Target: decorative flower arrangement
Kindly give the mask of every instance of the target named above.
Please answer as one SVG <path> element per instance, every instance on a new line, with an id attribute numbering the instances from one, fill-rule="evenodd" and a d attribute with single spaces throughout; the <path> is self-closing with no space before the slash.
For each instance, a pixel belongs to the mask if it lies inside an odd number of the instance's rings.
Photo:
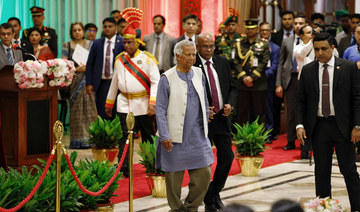
<path id="1" fill-rule="evenodd" d="M 75 67 L 73 62 L 65 59 L 54 59 L 52 60 L 47 60 L 46 62 L 48 66 L 48 69 L 46 74 L 50 80 L 49 82 L 49 86 L 54 87 L 54 86 L 58 86 L 62 87 L 69 86 L 71 83 L 75 74 Z"/>
<path id="2" fill-rule="evenodd" d="M 46 63 L 37 61 L 27 60 L 29 61 L 21 61 L 15 64 L 13 72 L 14 72 L 14 77 L 17 84 L 18 82 L 18 87 L 22 89 L 29 88 L 40 88 L 44 86 L 44 74 L 46 73 L 47 67 Z"/>
<path id="3" fill-rule="evenodd" d="M 339 201 L 337 200 L 332 199 L 329 197 L 321 199 L 318 196 L 316 199 L 310 200 L 310 202 L 309 203 L 305 203 L 303 207 L 305 212 L 341 212 L 345 211 L 342 207 Z"/>

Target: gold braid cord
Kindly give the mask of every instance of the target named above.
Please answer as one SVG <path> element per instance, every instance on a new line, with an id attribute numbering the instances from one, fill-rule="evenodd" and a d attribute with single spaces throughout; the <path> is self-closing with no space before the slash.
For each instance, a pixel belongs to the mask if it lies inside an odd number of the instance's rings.
<path id="1" fill-rule="evenodd" d="M 253 65 L 253 59 L 254 57 L 253 52 L 250 48 L 249 50 L 244 57 L 243 54 L 242 56 L 240 42 L 241 41 L 237 42 L 237 46 L 238 54 L 241 60 L 243 60 L 242 67 L 244 67 L 249 57 L 250 57 L 251 67 L 252 69 Z"/>

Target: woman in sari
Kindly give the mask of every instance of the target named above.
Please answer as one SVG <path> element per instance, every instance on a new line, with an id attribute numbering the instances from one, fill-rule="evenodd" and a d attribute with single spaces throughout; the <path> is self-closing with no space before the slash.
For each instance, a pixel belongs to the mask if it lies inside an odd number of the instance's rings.
<path id="1" fill-rule="evenodd" d="M 29 39 L 34 49 L 34 53 L 35 57 L 39 60 L 44 60 L 44 61 L 55 58 L 51 50 L 48 46 L 42 45 L 42 37 L 41 32 L 38 28 L 34 27 L 29 30 Z"/>
<path id="2" fill-rule="evenodd" d="M 76 69 L 76 74 L 70 87 L 70 95 L 69 99 L 70 103 L 70 148 L 76 149 L 83 148 L 88 148 L 90 147 L 87 142 L 89 136 L 87 132 L 89 126 L 92 121 L 96 120 L 97 116 L 95 101 L 93 96 L 87 95 L 85 87 L 85 64 L 79 64 L 75 62 L 72 57 L 75 49 L 77 45 L 89 50 L 90 45 L 90 41 L 84 39 L 85 31 L 82 22 L 76 22 L 71 24 L 70 31 L 70 36 L 72 40 L 63 44 L 61 58 L 70 60 L 74 61 L 74 62 Z"/>

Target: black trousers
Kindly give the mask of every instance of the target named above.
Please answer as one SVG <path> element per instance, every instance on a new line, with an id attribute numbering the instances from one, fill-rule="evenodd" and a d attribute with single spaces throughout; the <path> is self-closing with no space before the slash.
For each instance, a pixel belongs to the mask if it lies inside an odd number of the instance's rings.
<path id="1" fill-rule="evenodd" d="M 293 143 L 295 146 L 296 133 L 296 129 L 295 110 L 295 101 L 298 83 L 297 74 L 291 74 L 291 79 L 287 88 L 288 89 L 284 91 L 285 95 L 285 100 L 284 98 L 286 108 L 287 126 L 287 135 L 288 143 Z"/>
<path id="2" fill-rule="evenodd" d="M 236 122 L 241 125 L 247 122 L 253 122 L 259 115 L 259 123 L 265 122 L 265 101 L 266 91 L 253 91 L 239 90 L 238 88 L 238 96 L 237 113 L 237 117 Z"/>
<path id="3" fill-rule="evenodd" d="M 223 114 L 223 110 L 221 110 L 215 116 L 213 120 L 209 124 L 209 137 L 210 141 L 213 141 L 217 149 L 217 164 L 216 169 L 214 173 L 213 179 L 209 186 L 208 190 L 203 201 L 207 204 L 214 204 L 215 198 L 218 197 L 220 192 L 223 188 L 227 179 L 234 158 L 234 154 L 232 150 L 232 144 L 230 132 L 227 122 L 227 118 Z"/>
<path id="4" fill-rule="evenodd" d="M 135 125 L 133 131 L 136 132 L 140 129 L 142 140 L 142 142 L 150 141 L 152 144 L 152 140 L 151 136 L 155 136 L 154 124 L 154 120 L 155 116 L 141 115 L 139 116 L 135 116 Z M 126 124 L 126 118 L 127 114 L 125 113 L 117 113 L 120 119 L 123 135 L 122 139 L 120 140 L 119 147 L 119 153 L 118 157 L 119 161 L 119 163 L 128 137 L 128 130 Z M 127 153 L 123 163 L 121 171 L 126 172 L 127 172 L 128 168 L 128 153 Z"/>
<path id="5" fill-rule="evenodd" d="M 351 207 L 351 211 L 360 211 L 360 181 L 355 162 L 355 145 L 350 141 L 345 138 L 339 129 L 334 116 L 329 118 L 318 118 L 317 122 L 311 137 L 312 141 L 315 164 L 315 174 L 316 196 L 320 196 L 322 198 L 329 196 L 331 197 L 331 181 L 332 159 L 333 153 L 335 148 L 340 171 L 344 178 L 346 185 L 349 197 Z"/>
<path id="6" fill-rule="evenodd" d="M 110 87 L 111 82 L 111 78 L 110 80 L 101 80 L 101 81 L 100 85 L 95 94 L 95 101 L 97 109 L 98 115 L 100 115 L 103 119 L 112 120 L 115 118 L 116 112 L 116 107 L 117 97 L 115 100 L 114 106 L 112 112 L 112 117 L 107 116 L 105 112 L 105 105 L 108 92 Z"/>

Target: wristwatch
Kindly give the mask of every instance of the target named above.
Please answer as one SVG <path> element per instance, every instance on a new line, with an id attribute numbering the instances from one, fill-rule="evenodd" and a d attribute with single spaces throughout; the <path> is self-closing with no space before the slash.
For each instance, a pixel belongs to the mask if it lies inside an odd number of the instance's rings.
<path id="1" fill-rule="evenodd" d="M 360 126 L 358 125 L 353 127 L 356 128 L 354 129 L 360 130 Z"/>

